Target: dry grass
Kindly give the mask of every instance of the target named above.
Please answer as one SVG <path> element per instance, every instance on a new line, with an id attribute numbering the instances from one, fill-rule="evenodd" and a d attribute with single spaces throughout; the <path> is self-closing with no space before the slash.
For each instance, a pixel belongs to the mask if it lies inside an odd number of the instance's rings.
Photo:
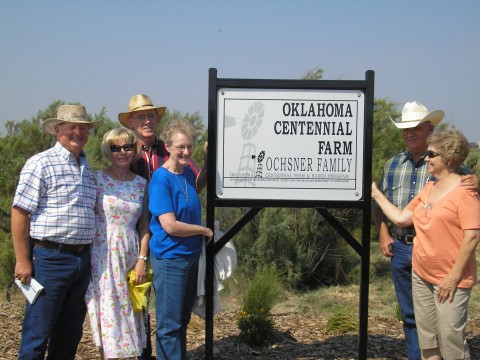
<path id="1" fill-rule="evenodd" d="M 276 334 L 275 339 L 265 347 L 259 348 L 249 347 L 239 341 L 237 323 L 241 297 L 242 281 L 232 278 L 222 296 L 223 311 L 215 316 L 214 325 L 214 349 L 215 359 L 295 359 L 299 360 L 324 359 L 333 359 L 342 360 L 358 358 L 358 335 L 356 330 L 345 333 L 330 333 L 326 330 L 328 321 L 332 315 L 344 309 L 355 311 L 359 305 L 359 286 L 355 285 L 330 287 L 300 294 L 286 292 L 283 301 L 274 307 L 272 312 Z M 371 277 L 369 296 L 368 345 L 368 359 L 372 360 L 399 359 L 406 359 L 402 327 L 396 316 L 396 301 L 393 286 L 389 274 L 383 276 Z M 5 303 L 4 297 L 0 298 L 0 320 L 2 324 L 0 332 L 0 352 L 3 359 L 13 359 L 17 357 L 23 311 L 23 297 L 16 291 L 11 304 Z M 480 359 L 480 286 L 476 286 L 472 291 L 467 328 L 467 335 L 474 358 Z M 204 320 L 193 315 L 188 334 L 188 359 L 204 359 L 205 325 Z M 86 320 L 83 338 L 76 359 L 98 359 L 98 350 L 93 347 L 88 321 Z M 381 257 L 372 256 L 372 265 L 382 269 L 382 262 L 389 263 Z"/>

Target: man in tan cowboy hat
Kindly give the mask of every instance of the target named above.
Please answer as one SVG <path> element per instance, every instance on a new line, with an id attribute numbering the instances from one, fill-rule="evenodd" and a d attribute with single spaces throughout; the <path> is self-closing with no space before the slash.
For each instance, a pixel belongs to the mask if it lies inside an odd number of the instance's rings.
<path id="1" fill-rule="evenodd" d="M 21 172 L 11 212 L 12 236 L 16 260 L 14 276 L 24 284 L 28 284 L 33 276 L 45 289 L 33 304 L 27 302 L 24 317 L 19 359 L 43 359 L 48 346 L 49 357 L 60 359 L 74 359 L 78 344 L 81 338 L 86 309 L 84 298 L 90 278 L 90 246 L 95 234 L 95 219 L 94 208 L 96 197 L 96 182 L 92 170 L 87 162 L 83 148 L 88 140 L 89 130 L 98 124 L 88 117 L 84 105 L 63 105 L 58 109 L 57 117 L 45 120 L 42 125 L 45 132 L 54 135 L 57 139 L 55 146 L 28 159 Z"/>
<path id="2" fill-rule="evenodd" d="M 131 164 L 131 170 L 144 178 L 148 181 L 151 179 L 153 172 L 163 165 L 170 155 L 166 149 L 164 143 L 156 136 L 158 125 L 165 112 L 166 108 L 155 106 L 149 96 L 142 94 L 131 96 L 128 106 L 128 111 L 118 114 L 119 121 L 125 127 L 134 131 L 138 138 L 141 150 L 137 159 Z M 147 306 L 144 312 L 144 319 L 147 338 L 147 347 L 144 349 L 140 359 L 151 359 L 152 348 L 150 334 L 150 317 L 148 312 L 150 295 L 148 293 L 147 297 L 148 301 Z M 204 166 L 201 169 L 194 161 L 189 161 L 189 165 L 196 175 L 196 185 L 199 192 L 206 186 L 207 173 L 205 160 Z M 146 258 L 140 257 L 137 261 L 146 266 Z"/>
<path id="3" fill-rule="evenodd" d="M 169 154 L 166 149 L 164 143 L 156 135 L 158 125 L 165 112 L 166 108 L 154 106 L 152 100 L 147 95 L 139 94 L 131 97 L 128 106 L 129 110 L 127 112 L 119 113 L 118 117 L 121 124 L 125 127 L 134 131 L 138 137 L 142 152 L 139 157 L 132 165 L 132 170 L 146 179 L 150 181 L 153 172 L 161 166 L 165 160 L 169 158 Z M 206 185 L 206 162 L 201 169 L 192 161 L 190 165 L 197 176 L 197 189 L 203 189 Z"/>
<path id="4" fill-rule="evenodd" d="M 379 188 L 392 203 L 401 209 L 405 207 L 430 179 L 425 160 L 428 136 L 434 131 L 434 127 L 443 120 L 444 114 L 443 110 L 428 111 L 426 107 L 418 102 L 414 101 L 404 104 L 400 121 L 392 121 L 398 129 L 402 129 L 402 136 L 407 150 L 389 159 L 384 167 Z M 391 270 L 397 298 L 401 311 L 409 360 L 420 360 L 421 356 L 419 347 L 413 306 L 411 277 L 412 273 L 412 247 L 415 234 L 413 226 L 408 228 L 400 228 L 388 223 L 380 208 L 375 207 L 374 213 L 379 232 L 379 237 L 380 248 L 383 255 L 391 258 Z M 462 179 L 462 186 L 478 192 L 478 179 L 464 165 L 461 169 Z"/>

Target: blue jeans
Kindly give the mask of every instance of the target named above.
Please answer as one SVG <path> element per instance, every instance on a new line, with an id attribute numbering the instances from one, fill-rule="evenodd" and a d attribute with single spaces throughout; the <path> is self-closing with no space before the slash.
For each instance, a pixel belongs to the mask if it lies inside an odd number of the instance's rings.
<path id="1" fill-rule="evenodd" d="M 74 359 L 78 344 L 82 336 L 83 324 L 86 313 L 86 304 L 84 298 L 91 276 L 90 249 L 77 254 L 66 253 L 37 247 L 33 247 L 33 277 L 44 286 L 44 291 L 32 306 L 27 301 L 22 330 L 22 338 L 19 355 L 19 359 L 44 359 L 48 345 L 48 359 Z"/>
<path id="2" fill-rule="evenodd" d="M 412 251 L 413 245 L 404 243 L 394 239 L 392 246 L 393 256 L 391 260 L 391 271 L 397 298 L 401 311 L 408 355 L 408 360 L 420 360 L 421 356 L 418 341 L 417 331 L 414 312 L 412 293 Z"/>
<path id="3" fill-rule="evenodd" d="M 156 350 L 158 359 L 172 360 L 179 359 L 186 359 L 186 341 L 187 327 L 190 320 L 192 310 L 197 294 L 197 286 L 199 253 L 188 257 L 181 257 L 170 259 L 157 259 L 152 255 L 151 262 L 154 275 L 153 283 L 155 291 L 156 331 Z"/>

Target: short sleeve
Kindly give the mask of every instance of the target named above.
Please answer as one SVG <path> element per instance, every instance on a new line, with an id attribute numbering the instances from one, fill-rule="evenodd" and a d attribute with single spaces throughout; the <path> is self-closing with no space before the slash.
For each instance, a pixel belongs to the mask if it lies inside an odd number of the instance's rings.
<path id="1" fill-rule="evenodd" d="M 153 173 L 153 175 L 149 185 L 149 210 L 153 217 L 157 217 L 163 214 L 171 212 L 175 212 L 174 204 L 173 203 L 172 188 L 168 179 L 163 171 L 158 171 L 158 170 Z"/>
<path id="2" fill-rule="evenodd" d="M 461 195 L 458 204 L 458 217 L 460 224 L 462 230 L 476 229 L 480 229 L 480 198 L 478 194 L 468 190 L 465 190 Z"/>
<path id="3" fill-rule="evenodd" d="M 13 206 L 17 206 L 31 213 L 35 212 L 39 204 L 42 190 L 45 187 L 43 178 L 41 162 L 31 157 L 26 163 L 21 172 L 18 184 L 13 202 Z"/>

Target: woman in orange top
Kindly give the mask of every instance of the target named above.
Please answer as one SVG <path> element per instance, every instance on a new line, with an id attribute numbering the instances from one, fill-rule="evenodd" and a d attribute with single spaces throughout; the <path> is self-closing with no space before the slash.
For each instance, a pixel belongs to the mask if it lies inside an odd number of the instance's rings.
<path id="1" fill-rule="evenodd" d="M 375 183 L 372 184 L 372 197 L 378 204 L 389 219 L 398 226 L 415 226 L 416 236 L 414 240 L 412 260 L 412 288 L 419 341 L 423 359 L 470 359 L 469 352 L 465 337 L 465 329 L 470 291 L 477 281 L 476 270 L 475 250 L 480 238 L 480 200 L 479 195 L 460 186 L 460 177 L 457 173 L 458 169 L 467 156 L 469 147 L 467 139 L 458 130 L 452 129 L 430 136 L 427 141 L 428 147 L 425 160 L 428 165 L 428 170 L 433 178 L 402 211 L 389 202 L 378 189 Z"/>

